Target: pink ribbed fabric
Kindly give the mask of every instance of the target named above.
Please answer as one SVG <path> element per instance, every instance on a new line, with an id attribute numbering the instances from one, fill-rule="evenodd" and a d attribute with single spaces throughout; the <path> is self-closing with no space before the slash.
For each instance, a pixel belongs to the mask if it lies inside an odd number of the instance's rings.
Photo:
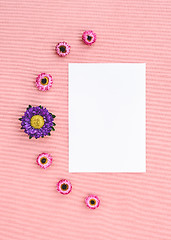
<path id="1" fill-rule="evenodd" d="M 1 72 L 0 95 L 0 156 L 0 240 L 88 240 L 171 240 L 171 235 L 171 84 L 171 1 L 167 0 L 85 0 L 65 0 L 61 1 L 53 0 L 1 0 L 0 7 L 0 66 Z M 137 174 L 124 173 L 112 174 L 68 174 L 68 62 L 147 62 L 147 173 Z M 45 106 L 56 115 L 56 131 L 49 137 L 37 140 L 33 139 L 29 140 L 20 128 L 20 123 L 18 119 L 24 112 L 28 104 Z M 35 85 L 35 78 L 42 72 L 50 73 L 53 77 L 54 81 L 52 88 L 47 92 L 39 92 Z M 72 182 L 73 190 L 69 195 L 63 196 L 56 191 L 56 183 L 64 177 Z M 45 170 L 40 168 L 36 163 L 37 156 L 43 152 L 49 152 L 53 157 L 53 163 L 51 167 Z M 101 203 L 100 207 L 95 210 L 87 209 L 83 199 L 89 194 L 94 194 L 100 197 Z M 71 53 L 63 59 L 55 53 L 55 45 L 61 41 L 66 41 L 71 47 Z M 82 34 L 85 30 L 93 30 L 97 35 L 97 42 L 91 47 L 85 45 L 81 40 Z"/>

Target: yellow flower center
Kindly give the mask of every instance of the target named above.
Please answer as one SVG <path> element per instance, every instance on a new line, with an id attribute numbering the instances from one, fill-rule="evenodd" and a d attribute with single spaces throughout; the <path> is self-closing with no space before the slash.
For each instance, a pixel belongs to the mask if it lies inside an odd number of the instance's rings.
<path id="1" fill-rule="evenodd" d="M 44 124 L 44 120 L 42 116 L 40 115 L 34 115 L 31 119 L 30 123 L 33 128 L 38 129 L 42 128 Z"/>
<path id="2" fill-rule="evenodd" d="M 60 46 L 59 48 L 62 53 L 66 53 L 66 47 L 64 46 Z"/>
<path id="3" fill-rule="evenodd" d="M 40 161 L 42 164 L 46 164 L 47 162 L 47 158 L 46 157 L 42 157 Z"/>
<path id="4" fill-rule="evenodd" d="M 92 39 L 92 37 L 91 36 L 87 36 L 87 40 L 90 42 Z"/>
<path id="5" fill-rule="evenodd" d="M 42 80 L 41 78 L 41 84 L 43 85 L 47 85 L 49 81 L 50 80 L 46 77 L 45 76 Z"/>
<path id="6" fill-rule="evenodd" d="M 90 205 L 92 205 L 92 206 L 96 204 L 96 200 L 95 199 L 91 199 L 90 201 Z"/>
<path id="7" fill-rule="evenodd" d="M 64 183 L 61 185 L 62 190 L 64 191 L 68 190 L 68 185 Z"/>

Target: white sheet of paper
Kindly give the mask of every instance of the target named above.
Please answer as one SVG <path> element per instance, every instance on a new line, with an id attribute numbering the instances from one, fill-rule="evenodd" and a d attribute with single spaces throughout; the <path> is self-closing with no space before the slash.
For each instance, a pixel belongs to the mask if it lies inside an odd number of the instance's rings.
<path id="1" fill-rule="evenodd" d="M 145 63 L 70 63 L 69 66 L 69 172 L 146 172 L 146 113 L 146 86 L 145 81 L 146 67 Z"/>

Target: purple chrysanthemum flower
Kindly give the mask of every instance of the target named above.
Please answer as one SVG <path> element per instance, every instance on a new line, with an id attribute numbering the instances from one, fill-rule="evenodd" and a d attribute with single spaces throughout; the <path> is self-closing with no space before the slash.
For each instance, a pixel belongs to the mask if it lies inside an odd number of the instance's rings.
<path id="1" fill-rule="evenodd" d="M 41 106 L 33 107 L 30 104 L 22 118 L 18 119 L 21 121 L 21 129 L 24 129 L 24 132 L 29 135 L 29 138 L 35 137 L 36 139 L 42 137 L 49 135 L 49 136 L 51 135 L 50 132 L 55 130 L 54 127 L 56 125 L 53 121 L 56 116 L 51 113 L 45 108 Z"/>

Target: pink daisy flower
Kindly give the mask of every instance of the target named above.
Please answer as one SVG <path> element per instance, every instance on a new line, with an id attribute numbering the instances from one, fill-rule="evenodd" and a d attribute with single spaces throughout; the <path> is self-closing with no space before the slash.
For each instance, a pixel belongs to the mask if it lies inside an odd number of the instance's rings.
<path id="1" fill-rule="evenodd" d="M 96 40 L 96 35 L 93 31 L 89 30 L 90 31 L 85 31 L 82 36 L 82 38 L 85 44 L 90 45 L 92 45 Z"/>
<path id="2" fill-rule="evenodd" d="M 50 74 L 42 73 L 41 74 L 37 76 L 36 81 L 36 85 L 38 89 L 42 91 L 46 91 L 50 89 L 52 86 L 53 80 L 51 75 Z"/>
<path id="3" fill-rule="evenodd" d="M 52 158 L 50 154 L 46 153 L 41 153 L 37 158 L 37 163 L 40 167 L 45 169 L 51 165 L 52 163 Z"/>
<path id="4" fill-rule="evenodd" d="M 56 51 L 59 56 L 63 57 L 69 54 L 70 53 L 70 49 L 71 47 L 65 42 L 61 42 L 59 43 L 58 43 L 56 47 Z"/>
<path id="5" fill-rule="evenodd" d="M 87 196 L 85 200 L 87 207 L 89 207 L 91 209 L 95 209 L 99 207 L 100 203 L 100 201 L 98 197 L 94 195 L 91 195 Z"/>
<path id="6" fill-rule="evenodd" d="M 68 180 L 64 179 L 60 180 L 57 184 L 57 189 L 60 193 L 66 195 L 64 194 L 69 194 L 70 193 L 72 189 L 72 185 L 71 184 Z"/>

